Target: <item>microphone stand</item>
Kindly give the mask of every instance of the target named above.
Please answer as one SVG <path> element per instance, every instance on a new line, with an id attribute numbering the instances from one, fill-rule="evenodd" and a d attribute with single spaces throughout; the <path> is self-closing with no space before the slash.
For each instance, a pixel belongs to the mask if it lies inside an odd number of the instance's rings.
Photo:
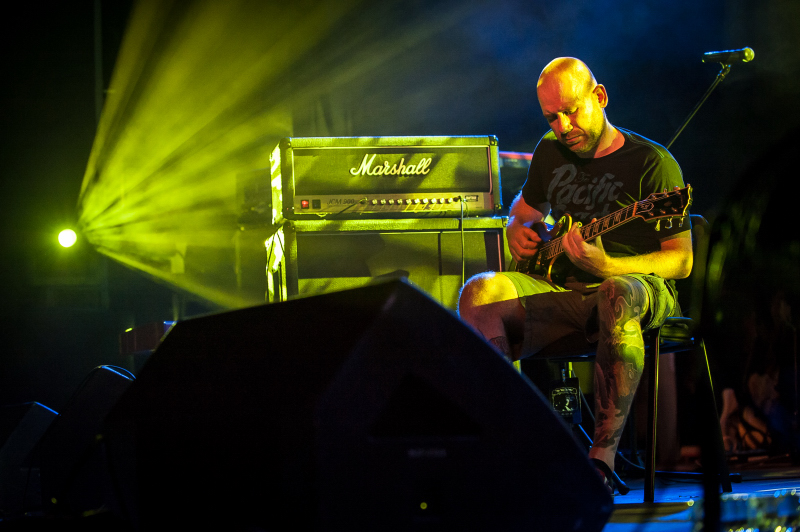
<path id="1" fill-rule="evenodd" d="M 704 530 L 716 531 L 721 529 L 721 503 L 719 489 L 721 475 L 729 475 L 726 466 L 719 464 L 725 460 L 724 456 L 713 456 L 718 454 L 715 443 L 709 429 L 703 432 L 701 447 L 703 470 L 702 476 L 703 482 L 703 522 Z M 665 147 L 669 149 L 713 91 L 725 78 L 730 71 L 731 64 L 719 63 L 723 66 L 716 78 L 673 136 Z"/>
<path id="2" fill-rule="evenodd" d="M 691 112 L 684 121 L 680 128 L 676 131 L 671 139 L 666 146 L 668 150 L 707 99 L 714 90 L 725 78 L 730 71 L 731 64 L 722 64 L 722 69 L 718 74 L 714 81 Z"/>

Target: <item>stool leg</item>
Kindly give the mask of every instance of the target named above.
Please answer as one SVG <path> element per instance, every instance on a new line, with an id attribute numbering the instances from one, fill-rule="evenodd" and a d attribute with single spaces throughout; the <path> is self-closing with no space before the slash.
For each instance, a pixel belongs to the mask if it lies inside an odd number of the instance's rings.
<path id="1" fill-rule="evenodd" d="M 710 367 L 704 341 L 700 339 L 697 346 L 696 356 L 703 358 L 697 362 L 704 364 L 700 370 L 702 374 L 701 379 L 703 381 L 706 395 L 705 419 L 708 424 L 708 428 L 711 432 L 707 441 L 715 448 L 716 471 L 719 475 L 719 479 L 723 492 L 730 493 L 732 489 L 730 476 L 725 453 L 722 433 L 719 421 L 719 414 L 716 403 Z"/>
<path id="2" fill-rule="evenodd" d="M 644 503 L 654 503 L 654 491 L 656 456 L 657 431 L 658 375 L 660 348 L 660 328 L 653 331 L 649 338 L 648 376 L 648 398 L 646 456 L 644 486 Z"/>

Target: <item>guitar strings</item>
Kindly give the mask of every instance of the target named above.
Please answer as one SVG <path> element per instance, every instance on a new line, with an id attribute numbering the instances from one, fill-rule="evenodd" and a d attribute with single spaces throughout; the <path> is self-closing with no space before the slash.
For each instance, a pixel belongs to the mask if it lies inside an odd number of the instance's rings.
<path id="1" fill-rule="evenodd" d="M 636 208 L 641 202 L 637 202 L 620 210 L 605 216 L 581 228 L 581 233 L 585 240 L 588 236 L 597 236 L 609 230 L 621 222 L 629 220 L 633 215 Z M 541 257 L 546 260 L 563 253 L 563 235 L 562 235 L 543 244 L 539 252 Z M 602 225 L 606 220 L 610 220 L 617 215 L 621 215 L 620 222 L 612 223 L 604 229 L 592 234 L 593 229 Z"/>

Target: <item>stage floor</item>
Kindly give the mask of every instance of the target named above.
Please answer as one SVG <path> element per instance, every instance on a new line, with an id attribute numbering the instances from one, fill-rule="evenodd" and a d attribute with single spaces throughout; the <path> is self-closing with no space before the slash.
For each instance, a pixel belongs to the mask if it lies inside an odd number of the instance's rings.
<path id="1" fill-rule="evenodd" d="M 701 483 L 660 479 L 656 478 L 655 504 L 647 505 L 643 503 L 643 479 L 624 479 L 631 489 L 627 495 L 616 495 L 614 511 L 603 532 L 692 532 L 699 529 L 694 526 L 702 521 L 702 507 L 703 489 Z M 798 495 L 791 495 L 795 488 L 800 495 L 800 466 L 792 466 L 788 457 L 761 458 L 744 463 L 730 463 L 731 473 L 741 473 L 742 482 L 732 484 L 733 493 L 724 495 L 721 502 L 723 530 L 747 530 L 745 517 L 748 507 L 753 508 L 758 504 L 762 508 L 766 505 L 775 507 L 779 505 L 778 514 L 789 517 L 790 521 L 786 522 L 786 517 L 780 517 L 784 524 L 792 524 L 795 528 L 800 521 L 800 509 L 797 503 Z M 777 523 L 773 522 L 771 528 L 764 527 L 766 523 L 758 523 L 760 530 L 775 531 Z"/>

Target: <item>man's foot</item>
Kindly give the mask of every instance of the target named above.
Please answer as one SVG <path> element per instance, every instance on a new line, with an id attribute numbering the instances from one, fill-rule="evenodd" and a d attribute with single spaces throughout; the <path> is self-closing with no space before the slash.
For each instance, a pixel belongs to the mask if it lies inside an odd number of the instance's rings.
<path id="1" fill-rule="evenodd" d="M 595 458 L 591 458 L 590 460 L 603 480 L 606 487 L 611 495 L 614 496 L 615 492 L 615 485 L 613 473 L 606 463 L 601 460 Z"/>

